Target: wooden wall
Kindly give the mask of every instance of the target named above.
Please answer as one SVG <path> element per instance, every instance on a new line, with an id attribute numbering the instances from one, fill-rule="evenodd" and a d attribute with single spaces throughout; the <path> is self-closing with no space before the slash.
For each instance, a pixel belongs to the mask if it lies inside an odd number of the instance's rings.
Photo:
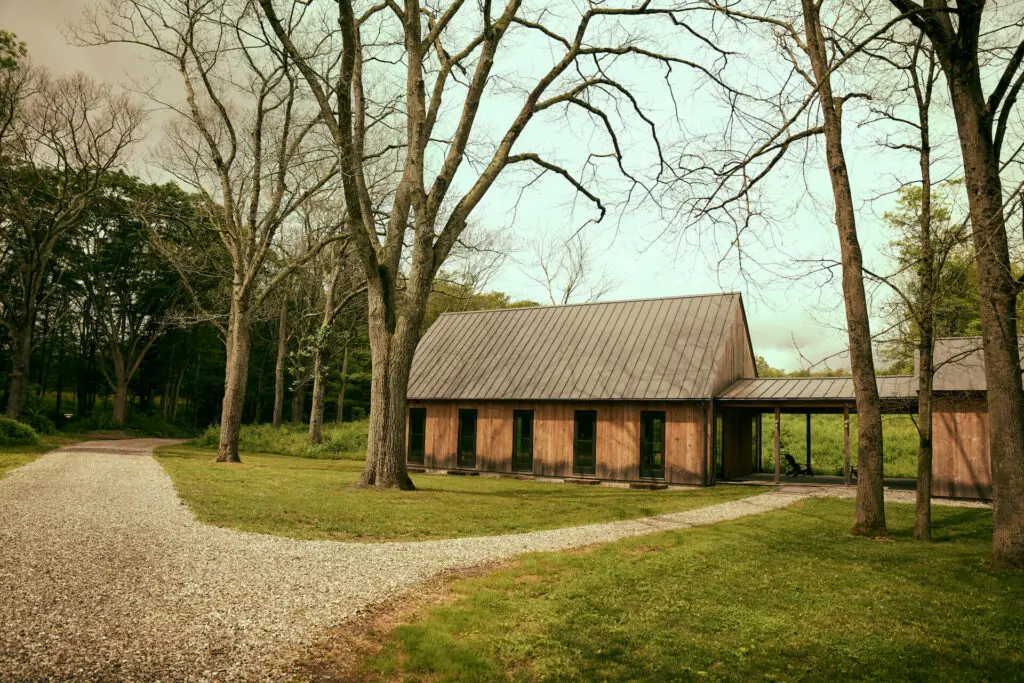
<path id="1" fill-rule="evenodd" d="M 732 318 L 727 328 L 721 354 L 717 360 L 714 371 L 713 388 L 715 396 L 738 379 L 745 378 L 752 378 L 756 376 L 756 369 L 755 360 L 752 354 L 748 337 L 748 333 L 741 306 L 737 303 L 734 309 Z"/>
<path id="2" fill-rule="evenodd" d="M 727 410 L 722 412 L 722 449 L 723 477 L 727 479 L 748 476 L 753 472 L 754 444 L 754 412 L 739 410 Z"/>
<path id="3" fill-rule="evenodd" d="M 933 417 L 933 495 L 950 497 L 990 499 L 992 494 L 989 449 L 988 418 L 985 400 L 981 398 L 957 398 L 935 397 Z"/>
<path id="4" fill-rule="evenodd" d="M 684 484 L 702 484 L 704 480 L 704 410 L 699 403 L 650 403 L 628 402 L 578 403 L 570 402 L 443 402 L 411 401 L 409 407 L 425 407 L 427 411 L 425 467 L 436 469 L 456 469 L 458 412 L 460 408 L 477 408 L 477 470 L 493 472 L 511 472 L 512 432 L 512 415 L 514 410 L 534 410 L 534 475 L 574 478 L 572 467 L 574 410 L 596 410 L 598 414 L 597 439 L 597 478 L 622 481 L 639 480 L 639 423 L 641 410 L 663 410 L 666 414 L 666 455 L 665 482 Z"/>

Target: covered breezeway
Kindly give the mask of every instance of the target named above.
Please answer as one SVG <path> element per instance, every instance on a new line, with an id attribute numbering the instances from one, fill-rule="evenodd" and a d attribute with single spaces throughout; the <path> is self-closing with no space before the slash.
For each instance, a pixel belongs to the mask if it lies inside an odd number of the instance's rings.
<path id="1" fill-rule="evenodd" d="M 818 485 L 851 485 L 856 478 L 856 465 L 851 462 L 850 414 L 857 413 L 852 377 L 815 377 L 801 378 L 781 377 L 743 379 L 726 388 L 715 400 L 715 475 L 717 479 L 754 483 L 781 484 L 785 475 L 791 482 Z M 814 450 L 814 433 L 811 417 L 815 415 L 842 415 L 843 435 L 843 464 L 841 477 L 815 471 L 812 461 Z M 917 379 L 911 376 L 884 376 L 877 379 L 883 415 L 911 415 L 917 413 Z M 782 416 L 789 414 L 805 415 L 802 457 L 798 459 L 782 442 Z M 767 414 L 774 417 L 774 428 L 767 436 L 773 439 L 773 467 L 767 473 L 763 466 L 764 440 L 763 416 Z M 913 487 L 913 479 L 886 479 L 886 485 L 896 488 Z"/>

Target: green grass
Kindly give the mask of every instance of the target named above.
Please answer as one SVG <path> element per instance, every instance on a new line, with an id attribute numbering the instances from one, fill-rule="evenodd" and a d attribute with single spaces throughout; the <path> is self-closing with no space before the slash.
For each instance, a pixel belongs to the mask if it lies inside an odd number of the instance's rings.
<path id="1" fill-rule="evenodd" d="M 269 424 L 243 425 L 240 434 L 240 451 L 286 455 L 316 459 L 345 460 L 365 460 L 368 430 L 368 422 L 364 420 L 344 423 L 326 423 L 323 427 L 323 444 L 311 447 L 308 442 L 308 425 L 286 423 L 276 430 Z M 196 445 L 215 449 L 219 443 L 219 428 L 211 425 L 196 441 Z"/>
<path id="2" fill-rule="evenodd" d="M 916 426 L 909 415 L 886 415 L 882 417 L 884 441 L 884 474 L 888 477 L 916 478 L 918 439 Z M 817 474 L 842 476 L 843 472 L 843 453 L 844 443 L 842 415 L 812 415 L 812 467 Z M 790 451 L 798 463 L 804 464 L 806 456 L 806 417 L 801 414 L 782 414 L 781 419 L 781 446 Z M 774 471 L 774 415 L 764 414 L 762 429 L 762 466 L 765 471 Z M 857 415 L 850 415 L 851 461 L 855 466 L 857 458 Z"/>
<path id="3" fill-rule="evenodd" d="M 36 459 L 45 453 L 68 443 L 70 441 L 46 437 L 40 437 L 36 443 L 16 445 L 6 445 L 0 446 L 0 479 L 12 470 Z"/>
<path id="4" fill-rule="evenodd" d="M 351 487 L 363 467 L 361 463 L 242 453 L 242 465 L 214 465 L 212 451 L 180 446 L 158 449 L 157 458 L 172 478 L 179 493 L 202 521 L 221 526 L 306 539 L 359 540 L 418 540 L 511 533 L 641 517 L 696 508 L 763 492 L 760 487 L 724 486 L 686 491 L 638 491 L 616 487 L 578 487 L 560 484 L 481 477 L 459 477 L 440 475 L 412 475 L 418 492 L 361 490 Z"/>
<path id="5" fill-rule="evenodd" d="M 892 540 L 879 541 L 849 536 L 854 505 L 848 501 L 825 499 L 804 502 L 778 512 L 709 526 L 625 540 L 583 553 L 532 554 L 493 574 L 454 582 L 455 601 L 420 614 L 387 634 L 373 634 L 384 648 L 360 662 L 362 679 L 463 680 L 850 680 L 1024 680 L 1024 582 L 1019 574 L 990 571 L 991 513 L 986 510 L 935 508 L 936 544 L 912 542 L 913 507 L 888 505 Z"/>

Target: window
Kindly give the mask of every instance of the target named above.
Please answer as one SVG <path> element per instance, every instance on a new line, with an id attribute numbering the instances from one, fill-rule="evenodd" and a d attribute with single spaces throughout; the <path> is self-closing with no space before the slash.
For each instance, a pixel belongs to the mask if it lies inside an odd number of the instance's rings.
<path id="1" fill-rule="evenodd" d="M 460 409 L 458 421 L 458 437 L 457 468 L 476 468 L 477 409 Z"/>
<path id="2" fill-rule="evenodd" d="M 407 459 L 410 464 L 423 465 L 425 458 L 425 444 L 426 408 L 410 408 L 409 413 L 409 439 Z"/>
<path id="3" fill-rule="evenodd" d="M 533 419 L 534 415 L 532 410 L 514 410 L 513 415 L 513 435 L 512 468 L 515 471 L 533 472 Z"/>
<path id="4" fill-rule="evenodd" d="M 574 416 L 574 451 L 573 468 L 575 474 L 586 475 L 596 475 L 596 442 L 597 412 L 590 410 L 576 410 Z"/>
<path id="5" fill-rule="evenodd" d="M 639 474 L 641 478 L 664 478 L 665 458 L 665 411 L 642 411 L 640 415 L 640 457 Z"/>

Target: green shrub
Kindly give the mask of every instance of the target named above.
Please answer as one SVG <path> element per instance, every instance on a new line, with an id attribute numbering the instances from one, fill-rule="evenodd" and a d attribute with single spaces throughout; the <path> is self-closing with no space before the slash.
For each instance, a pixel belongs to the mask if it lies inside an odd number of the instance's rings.
<path id="1" fill-rule="evenodd" d="M 195 436 L 196 430 L 190 426 L 165 420 L 159 415 L 142 413 L 131 411 L 127 413 L 124 425 L 118 425 L 113 422 L 111 410 L 104 410 L 100 409 L 87 416 L 77 416 L 64 426 L 65 430 L 71 432 L 85 432 L 103 430 L 123 430 L 143 436 L 159 438 L 189 438 Z"/>
<path id="2" fill-rule="evenodd" d="M 39 439 L 35 430 L 29 425 L 4 417 L 0 417 L 0 445 L 29 445 L 38 443 Z"/>
<path id="3" fill-rule="evenodd" d="M 323 426 L 323 443 L 314 447 L 308 444 L 308 425 L 285 423 L 279 429 L 275 429 L 269 424 L 243 425 L 240 432 L 239 449 L 244 452 L 277 454 L 316 459 L 339 460 L 365 460 L 368 425 L 366 421 L 340 423 L 328 423 Z M 214 425 L 207 428 L 193 443 L 198 447 L 215 448 L 219 445 L 220 433 L 218 426 Z"/>

